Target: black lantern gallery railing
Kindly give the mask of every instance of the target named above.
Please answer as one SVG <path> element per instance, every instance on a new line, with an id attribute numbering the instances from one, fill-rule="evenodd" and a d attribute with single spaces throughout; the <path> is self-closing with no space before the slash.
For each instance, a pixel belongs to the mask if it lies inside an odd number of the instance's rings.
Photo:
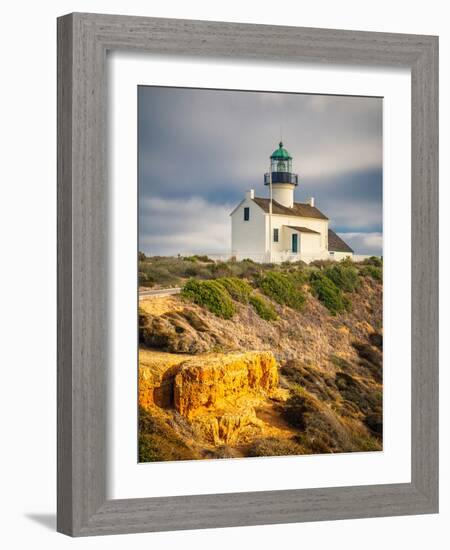
<path id="1" fill-rule="evenodd" d="M 298 185 L 298 175 L 294 173 L 288 172 L 272 172 L 272 184 L 281 183 L 286 183 L 296 185 Z M 270 173 L 264 173 L 264 184 L 269 186 L 270 182 Z"/>

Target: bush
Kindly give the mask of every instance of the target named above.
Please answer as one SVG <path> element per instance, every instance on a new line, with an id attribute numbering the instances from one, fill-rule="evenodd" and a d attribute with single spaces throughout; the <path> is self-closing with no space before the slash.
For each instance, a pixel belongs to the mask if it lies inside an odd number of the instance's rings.
<path id="1" fill-rule="evenodd" d="M 328 267 L 334 264 L 334 260 L 328 260 L 315 260 L 311 262 L 310 262 L 309 266 L 311 267 L 315 267 L 321 269 Z"/>
<path id="2" fill-rule="evenodd" d="M 194 255 L 194 256 L 198 261 L 206 263 L 214 263 L 214 260 L 213 260 L 206 255 Z"/>
<path id="3" fill-rule="evenodd" d="M 332 315 L 343 312 L 351 308 L 351 303 L 349 299 L 343 295 L 342 291 L 336 286 L 334 282 L 321 272 L 317 271 L 311 273 L 310 280 L 311 286 L 313 293 L 325 307 L 329 310 Z"/>
<path id="4" fill-rule="evenodd" d="M 194 278 L 204 279 L 211 278 L 207 267 L 202 264 L 195 262 L 190 264 L 184 270 L 183 276 L 191 278 L 196 277 Z"/>
<path id="5" fill-rule="evenodd" d="M 296 286 L 288 276 L 282 273 L 274 271 L 271 271 L 266 274 L 258 278 L 258 285 L 262 292 L 282 305 L 286 305 L 296 310 L 300 311 L 302 310 L 306 300 L 304 295 Z"/>
<path id="6" fill-rule="evenodd" d="M 324 273 L 327 277 L 332 280 L 335 285 L 343 291 L 352 292 L 356 289 L 359 285 L 358 271 L 354 267 L 346 265 L 341 264 L 337 264 L 325 269 Z"/>
<path id="7" fill-rule="evenodd" d="M 154 282 L 152 278 L 148 274 L 141 272 L 139 272 L 138 276 L 139 286 L 147 287 L 151 287 L 154 286 Z"/>
<path id="8" fill-rule="evenodd" d="M 183 258 L 182 256 L 182 261 L 184 261 L 193 262 L 193 263 L 197 261 L 196 257 L 194 256 L 184 256 Z"/>
<path id="9" fill-rule="evenodd" d="M 223 286 L 218 282 L 213 280 L 205 281 L 190 279 L 183 288 L 181 293 L 183 297 L 193 302 L 206 308 L 219 317 L 226 319 L 230 319 L 235 314 L 235 308 L 230 296 Z"/>
<path id="10" fill-rule="evenodd" d="M 294 441 L 286 439 L 286 440 L 269 437 L 268 438 L 256 440 L 247 448 L 246 456 L 251 457 L 273 456 L 277 456 L 300 455 L 305 453 L 304 449 Z"/>
<path id="11" fill-rule="evenodd" d="M 319 400 L 300 387 L 297 387 L 292 393 L 286 404 L 284 415 L 288 423 L 292 426 L 300 430 L 301 434 L 296 437 L 296 441 L 310 452 L 315 453 L 327 453 L 341 451 L 346 447 L 345 443 L 346 435 L 345 430 L 337 415 L 327 408 L 323 406 Z"/>
<path id="12" fill-rule="evenodd" d="M 261 272 L 262 269 L 259 264 L 255 263 L 250 259 L 245 259 L 240 262 L 236 262 L 232 263 L 233 273 L 237 276 L 249 278 Z"/>
<path id="13" fill-rule="evenodd" d="M 371 256 L 370 258 L 366 259 L 365 259 L 363 263 L 366 265 L 371 265 L 377 267 L 382 267 L 383 263 L 383 262 L 382 258 L 375 256 Z"/>
<path id="14" fill-rule="evenodd" d="M 199 255 L 195 254 L 195 255 L 183 257 L 182 260 L 192 262 L 198 262 L 209 263 L 213 263 L 215 262 L 206 255 Z"/>
<path id="15" fill-rule="evenodd" d="M 337 390 L 334 381 L 334 377 L 325 370 L 319 369 L 315 366 L 306 364 L 298 359 L 289 359 L 282 367 L 280 372 L 290 383 L 301 387 L 319 399 L 323 402 L 328 401 L 335 401 L 337 396 Z"/>
<path id="16" fill-rule="evenodd" d="M 284 414 L 285 418 L 290 425 L 300 430 L 300 434 L 293 439 L 304 448 L 306 452 L 317 453 L 352 452 L 361 451 L 380 450 L 380 442 L 378 437 L 372 437 L 359 421 L 344 419 L 331 408 L 325 405 L 318 399 L 310 393 L 302 388 L 297 386 L 292 392 L 290 397 L 286 403 Z"/>
<path id="17" fill-rule="evenodd" d="M 223 277 L 215 280 L 222 285 L 233 299 L 239 302 L 246 304 L 249 302 L 249 298 L 252 291 L 252 287 L 245 280 L 234 277 Z"/>
<path id="18" fill-rule="evenodd" d="M 355 377 L 347 373 L 341 371 L 336 373 L 335 383 L 344 400 L 353 403 L 363 414 L 368 414 L 379 409 L 381 405 L 380 395 L 362 383 Z"/>
<path id="19" fill-rule="evenodd" d="M 162 419 L 152 415 L 146 410 L 140 407 L 139 412 L 139 462 L 171 461 L 176 460 L 190 460 L 200 458 L 197 454 L 188 447 L 181 439 L 173 428 Z"/>
<path id="20" fill-rule="evenodd" d="M 208 268 L 211 274 L 215 277 L 225 277 L 233 275 L 233 273 L 232 269 L 228 263 L 224 262 L 220 262 L 216 263 L 212 263 L 208 265 Z"/>
<path id="21" fill-rule="evenodd" d="M 288 278 L 289 278 L 296 288 L 300 290 L 303 286 L 303 285 L 307 283 L 309 278 L 308 271 L 301 269 L 290 268 L 286 274 Z"/>
<path id="22" fill-rule="evenodd" d="M 273 321 L 278 319 L 278 315 L 273 307 L 268 301 L 261 297 L 255 294 L 252 294 L 249 299 L 250 303 L 254 308 L 259 316 L 263 319 L 267 321 Z"/>
<path id="23" fill-rule="evenodd" d="M 361 270 L 361 275 L 372 278 L 376 281 L 382 281 L 382 268 L 374 265 L 365 265 Z"/>

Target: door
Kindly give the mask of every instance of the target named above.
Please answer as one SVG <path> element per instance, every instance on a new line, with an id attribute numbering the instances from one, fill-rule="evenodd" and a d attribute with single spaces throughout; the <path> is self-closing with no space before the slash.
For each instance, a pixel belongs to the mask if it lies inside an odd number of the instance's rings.
<path id="1" fill-rule="evenodd" d="M 298 251 L 298 235 L 299 234 L 295 233 L 293 234 L 292 235 L 292 253 L 297 253 Z"/>

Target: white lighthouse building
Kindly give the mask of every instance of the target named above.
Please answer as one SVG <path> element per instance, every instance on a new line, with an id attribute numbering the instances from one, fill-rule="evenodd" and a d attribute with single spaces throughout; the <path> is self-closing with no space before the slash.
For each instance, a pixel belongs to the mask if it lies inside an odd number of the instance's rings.
<path id="1" fill-rule="evenodd" d="M 353 250 L 335 233 L 329 227 L 329 218 L 316 207 L 312 197 L 306 203 L 294 201 L 294 192 L 298 184 L 298 175 L 292 171 L 292 158 L 281 142 L 270 158 L 270 172 L 264 175 L 264 183 L 270 193 L 267 198 L 256 197 L 253 189 L 247 191 L 244 198 L 231 214 L 232 232 L 232 256 L 239 260 L 248 258 L 261 263 L 276 263 L 301 260 L 308 263 L 314 260 L 327 259 L 339 260 L 353 256 Z"/>

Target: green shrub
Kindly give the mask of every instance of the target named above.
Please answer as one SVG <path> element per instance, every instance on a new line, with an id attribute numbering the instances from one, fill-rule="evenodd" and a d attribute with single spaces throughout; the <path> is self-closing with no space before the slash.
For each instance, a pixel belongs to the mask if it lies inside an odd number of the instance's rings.
<path id="1" fill-rule="evenodd" d="M 249 297 L 250 303 L 254 308 L 259 316 L 266 321 L 270 321 L 277 320 L 278 316 L 275 310 L 271 304 L 266 300 L 260 296 L 254 294 Z"/>
<path id="2" fill-rule="evenodd" d="M 273 456 L 279 456 L 298 455 L 305 454 L 304 450 L 300 445 L 293 441 L 288 439 L 278 439 L 274 437 L 270 437 L 257 440 L 250 444 L 245 454 L 246 456 L 250 457 Z"/>
<path id="3" fill-rule="evenodd" d="M 197 261 L 196 257 L 194 256 L 186 256 L 182 257 L 183 262 L 184 261 L 193 262 L 193 263 Z"/>
<path id="4" fill-rule="evenodd" d="M 346 436 L 345 431 L 339 418 L 332 410 L 326 407 L 315 397 L 301 387 L 296 387 L 292 392 L 290 397 L 286 403 L 284 411 L 284 416 L 289 424 L 302 432 L 293 439 L 311 453 L 326 453 L 335 452 L 343 449 Z"/>
<path id="5" fill-rule="evenodd" d="M 343 295 L 342 291 L 336 286 L 334 282 L 323 273 L 319 271 L 315 271 L 311 273 L 310 282 L 313 293 L 325 307 L 329 310 L 331 314 L 335 315 L 351 308 L 351 303 L 349 299 Z"/>
<path id="6" fill-rule="evenodd" d="M 213 280 L 203 281 L 191 279 L 185 285 L 182 290 L 182 296 L 201 306 L 205 307 L 214 314 L 225 319 L 230 319 L 235 312 L 235 308 L 233 302 L 225 288 L 218 282 Z"/>
<path id="7" fill-rule="evenodd" d="M 195 255 L 194 257 L 199 261 L 201 262 L 208 263 L 213 263 L 214 261 L 206 255 Z"/>
<path id="8" fill-rule="evenodd" d="M 140 407 L 139 412 L 139 462 L 171 461 L 174 460 L 190 460 L 200 458 L 197 454 L 186 445 L 172 427 L 162 419 L 152 415 L 146 410 Z"/>
<path id="9" fill-rule="evenodd" d="M 200 263 L 194 262 L 187 266 L 184 270 L 183 276 L 191 278 L 206 279 L 210 278 L 210 274 L 209 271 L 205 265 Z"/>
<path id="10" fill-rule="evenodd" d="M 147 273 L 141 272 L 139 272 L 138 275 L 139 286 L 147 287 L 151 287 L 155 284 L 151 276 L 150 277 Z"/>
<path id="11" fill-rule="evenodd" d="M 363 414 L 368 414 L 379 409 L 382 403 L 379 400 L 378 393 L 369 388 L 355 377 L 347 373 L 341 371 L 336 373 L 335 379 L 335 383 L 344 400 L 353 403 Z"/>
<path id="12" fill-rule="evenodd" d="M 358 270 L 351 266 L 341 264 L 337 264 L 332 266 L 325 269 L 324 273 L 328 278 L 332 280 L 335 285 L 343 291 L 352 292 L 358 288 L 359 284 Z"/>
<path id="13" fill-rule="evenodd" d="M 250 295 L 253 289 L 247 281 L 240 279 L 236 277 L 223 277 L 215 280 L 219 283 L 224 287 L 233 299 L 239 302 L 246 304 L 248 303 Z"/>
<path id="14" fill-rule="evenodd" d="M 180 282 L 180 277 L 184 276 L 183 272 L 187 263 L 180 259 L 172 258 L 165 258 L 149 257 L 144 261 L 140 261 L 138 271 L 139 269 L 140 276 L 146 276 L 148 281 L 151 281 L 155 284 L 165 286 L 178 285 Z"/>
<path id="15" fill-rule="evenodd" d="M 246 278 L 250 278 L 257 274 L 261 272 L 262 269 L 259 264 L 256 263 L 249 259 L 245 259 L 240 262 L 232 262 L 231 265 L 235 276 L 245 277 Z"/>
<path id="16" fill-rule="evenodd" d="M 383 263 L 383 262 L 382 258 L 375 256 L 371 256 L 370 258 L 366 259 L 365 259 L 363 263 L 366 265 L 371 265 L 377 267 L 382 267 Z"/>
<path id="17" fill-rule="evenodd" d="M 276 271 L 270 271 L 257 279 L 258 285 L 262 292 L 280 304 L 288 306 L 299 311 L 302 310 L 306 300 L 304 294 L 301 292 L 287 275 Z"/>
<path id="18" fill-rule="evenodd" d="M 380 450 L 380 438 L 372 436 L 359 421 L 348 419 L 344 420 L 333 408 L 328 406 L 304 389 L 298 386 L 291 391 L 291 397 L 287 400 L 284 410 L 284 416 L 289 424 L 301 432 L 292 439 L 304 448 L 306 453 L 326 453 Z M 369 422 L 375 423 L 371 418 Z"/>
<path id="19" fill-rule="evenodd" d="M 224 277 L 231 276 L 233 275 L 233 271 L 229 263 L 223 262 L 219 262 L 217 263 L 212 263 L 208 265 L 208 268 L 213 277 Z"/>
<path id="20" fill-rule="evenodd" d="M 309 266 L 311 267 L 315 267 L 321 269 L 328 267 L 334 264 L 334 261 L 332 260 L 315 260 L 311 262 L 310 262 Z"/>
<path id="21" fill-rule="evenodd" d="M 292 268 L 286 273 L 287 276 L 291 281 L 294 285 L 296 287 L 300 290 L 303 286 L 304 284 L 308 282 L 309 276 L 307 271 L 302 269 L 298 269 Z"/>
<path id="22" fill-rule="evenodd" d="M 368 264 L 370 265 L 365 265 L 361 270 L 361 275 L 372 278 L 376 281 L 382 281 L 383 274 L 382 273 L 382 268 L 374 265 Z"/>
<path id="23" fill-rule="evenodd" d="M 196 255 L 182 257 L 182 260 L 192 262 L 197 262 L 210 263 L 215 262 L 206 255 L 200 255 L 194 254 Z"/>

